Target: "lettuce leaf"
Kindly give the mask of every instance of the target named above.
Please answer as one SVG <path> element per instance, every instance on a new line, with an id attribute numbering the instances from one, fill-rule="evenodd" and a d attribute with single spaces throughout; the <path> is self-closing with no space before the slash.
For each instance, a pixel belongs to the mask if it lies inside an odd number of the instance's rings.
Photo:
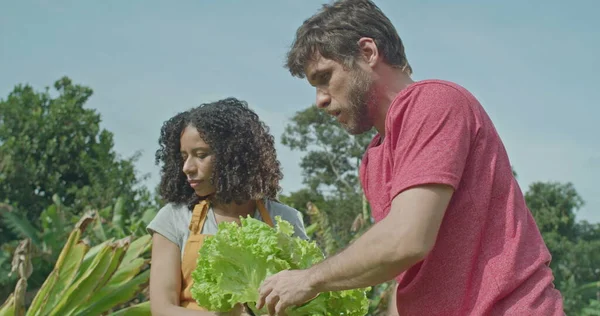
<path id="1" fill-rule="evenodd" d="M 213 236 L 207 237 L 200 251 L 196 269 L 192 274 L 193 282 L 191 293 L 199 305 L 210 310 L 223 312 L 231 310 L 236 303 L 247 303 L 256 314 L 267 313 L 266 309 L 256 310 L 255 304 L 259 296 L 258 289 L 262 282 L 269 276 L 286 269 L 305 269 L 323 260 L 324 256 L 314 241 L 307 241 L 293 236 L 294 229 L 290 223 L 275 216 L 277 224 L 275 230 L 263 222 L 250 217 L 241 219 L 241 226 L 234 222 L 223 222 L 219 224 L 218 232 Z M 368 312 L 367 288 L 352 290 L 322 293 L 307 304 L 287 309 L 288 316 L 312 315 L 340 315 L 363 316 Z"/>

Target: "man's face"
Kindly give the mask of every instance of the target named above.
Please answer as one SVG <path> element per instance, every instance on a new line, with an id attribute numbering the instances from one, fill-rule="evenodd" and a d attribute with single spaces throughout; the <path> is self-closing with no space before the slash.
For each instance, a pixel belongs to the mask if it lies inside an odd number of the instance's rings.
<path id="1" fill-rule="evenodd" d="M 321 57 L 317 57 L 315 60 L 307 65 L 305 73 L 310 84 L 316 88 L 316 103 L 317 107 L 325 111 L 336 118 L 341 124 L 350 134 L 355 135 L 369 131 L 373 125 L 369 113 L 375 101 L 372 94 L 373 82 L 370 73 L 363 69 L 357 64 L 351 69 L 345 69 L 342 64 L 332 60 Z"/>

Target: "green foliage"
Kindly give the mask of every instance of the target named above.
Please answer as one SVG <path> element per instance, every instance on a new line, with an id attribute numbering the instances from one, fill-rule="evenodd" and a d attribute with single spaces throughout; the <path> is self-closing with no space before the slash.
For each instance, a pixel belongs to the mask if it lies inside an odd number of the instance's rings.
<path id="1" fill-rule="evenodd" d="M 32 259 L 37 268 L 29 279 L 29 288 L 39 286 L 51 270 L 53 261 L 77 215 L 91 209 L 101 209 L 121 202 L 123 211 L 115 229 L 127 228 L 120 232 L 106 232 L 102 238 L 119 235 L 123 236 L 135 231 L 138 235 L 143 233 L 143 222 L 134 220 L 152 215 L 152 198 L 147 189 L 139 184 L 143 178 L 136 174 L 133 163 L 139 158 L 139 153 L 127 159 L 120 158 L 113 150 L 113 134 L 100 127 L 101 118 L 95 109 L 85 109 L 85 104 L 92 95 L 92 90 L 88 87 L 75 84 L 66 76 L 54 82 L 54 90 L 36 91 L 29 85 L 17 85 L 6 98 L 0 100 L 0 199 L 13 207 L 14 212 L 2 211 L 0 223 L 0 242 L 2 249 L 0 256 L 0 300 L 5 297 L 16 281 L 15 277 L 7 277 L 9 258 L 18 243 L 17 238 L 30 238 L 36 251 Z"/>
<path id="2" fill-rule="evenodd" d="M 567 239 L 573 239 L 576 233 L 575 226 L 575 211 L 585 204 L 582 199 L 578 194 L 571 183 L 564 184 L 558 183 L 544 183 L 538 182 L 532 184 L 526 194 L 527 205 L 531 210 L 541 231 L 549 233 L 551 232 Z"/>
<path id="3" fill-rule="evenodd" d="M 357 171 L 364 151 L 374 135 L 373 132 L 357 136 L 351 136 L 340 126 L 338 122 L 329 115 L 313 106 L 296 113 L 287 126 L 282 137 L 282 143 L 291 149 L 306 152 L 300 164 L 304 172 L 304 182 L 311 190 L 320 192 L 330 190 L 353 193 L 360 189 Z"/>
<path id="4" fill-rule="evenodd" d="M 39 219 L 41 230 L 35 227 L 22 215 L 24 212 L 17 208 L 5 204 L 0 206 L 0 218 L 13 233 L 20 238 L 25 238 L 31 240 L 32 246 L 31 260 L 36 268 L 31 276 L 29 276 L 28 284 L 30 288 L 35 288 L 39 287 L 50 272 L 64 242 L 69 233 L 69 228 L 75 223 L 76 219 L 69 211 L 64 208 L 57 197 L 54 197 L 54 203 L 41 213 Z M 2 284 L 2 290 L 0 290 L 0 300 L 6 298 L 9 292 L 15 285 L 17 279 L 13 277 L 0 278 L 0 284 Z M 2 245 L 6 251 L 5 255 L 8 259 L 17 248 L 18 240 L 13 240 Z M 6 260 L 0 263 L 0 275 L 6 276 L 10 268 L 10 260 Z"/>
<path id="5" fill-rule="evenodd" d="M 6 205 L 0 205 L 0 215 L 8 227 L 12 228 L 14 233 L 21 238 L 28 238 L 32 240 L 34 251 L 31 255 L 31 259 L 36 267 L 28 282 L 30 288 L 39 288 L 50 272 L 69 234 L 71 228 L 78 220 L 71 208 L 63 205 L 60 198 L 56 194 L 53 198 L 54 203 L 48 207 L 40 214 L 39 221 L 41 225 L 41 229 L 34 228 L 16 209 Z M 126 212 L 122 198 L 118 198 L 114 206 L 110 206 L 94 213 L 97 219 L 91 225 L 91 229 L 86 230 L 86 237 L 91 243 L 98 244 L 110 239 L 121 239 L 129 236 L 140 237 L 146 235 L 145 227 L 158 211 L 154 208 L 148 208 L 144 213 L 134 212 Z M 17 278 L 6 277 L 10 268 L 10 256 L 14 251 L 17 245 L 16 239 L 2 246 L 8 251 L 0 257 L 0 274 L 5 278 L 0 280 L 5 285 L 0 293 L 0 300 L 8 295 L 8 291 L 14 287 Z M 130 213 L 134 216 L 126 216 Z"/>
<path id="6" fill-rule="evenodd" d="M 593 299 L 591 300 L 590 300 L 587 306 L 582 308 L 582 312 L 581 315 L 584 316 L 600 316 L 600 299 Z"/>
<path id="7" fill-rule="evenodd" d="M 299 190 L 291 193 L 289 195 L 281 194 L 278 198 L 281 202 L 294 208 L 295 208 L 302 213 L 305 224 L 311 224 L 311 217 L 308 213 L 308 203 L 313 203 L 319 205 L 323 205 L 327 202 L 324 196 L 318 192 L 313 191 L 307 188 L 303 188 Z"/>
<path id="8" fill-rule="evenodd" d="M 128 212 L 124 204 L 124 199 L 120 197 L 113 206 L 109 206 L 98 211 L 99 219 L 94 225 L 89 236 L 93 242 L 101 242 L 111 238 L 123 238 L 129 236 L 134 236 L 139 237 L 146 234 L 145 228 L 155 216 L 159 212 L 157 208 L 152 206 L 147 208 L 143 213 L 137 212 Z"/>
<path id="9" fill-rule="evenodd" d="M 331 256 L 335 254 L 341 247 L 338 239 L 333 232 L 332 225 L 327 214 L 319 210 L 316 205 L 312 203 L 308 203 L 307 208 L 308 208 L 308 212 L 311 218 L 311 222 L 315 226 L 314 230 L 315 232 L 313 238 L 320 246 L 323 250 L 326 256 Z"/>
<path id="10" fill-rule="evenodd" d="M 353 237 L 353 233 L 349 229 L 358 215 L 362 213 L 362 190 L 358 176 L 358 169 L 364 152 L 375 132 L 366 133 L 358 136 L 349 135 L 334 118 L 313 106 L 298 112 L 291 119 L 282 136 L 282 143 L 291 149 L 305 152 L 300 165 L 303 170 L 303 182 L 307 188 L 291 194 L 282 198 L 302 210 L 306 207 L 306 203 L 311 202 L 320 208 L 327 217 L 334 218 L 328 226 L 331 234 L 340 245 L 346 245 Z M 310 224 L 310 217 L 304 210 L 305 221 Z"/>
<path id="11" fill-rule="evenodd" d="M 100 115 L 93 109 L 83 107 L 93 93 L 89 87 L 73 84 L 69 78 L 64 77 L 54 83 L 55 95 L 51 95 L 48 88 L 42 92 L 35 91 L 30 85 L 17 85 L 6 99 L 0 100 L 0 201 L 7 201 L 12 205 L 19 208 L 34 227 L 40 228 L 37 219 L 42 211 L 53 203 L 52 196 L 57 195 L 78 214 L 89 208 L 98 208 L 115 203 L 115 198 L 122 195 L 127 210 L 144 209 L 149 202 L 146 188 L 137 186 L 139 179 L 133 166 L 139 155 L 124 159 L 119 158 L 113 149 L 113 133 L 100 128 Z M 17 237 L 6 228 L 5 223 L 0 223 L 0 240 L 2 244 Z M 18 222 L 13 220 L 13 224 L 18 225 Z M 25 227 L 19 228 L 22 232 Z"/>
<path id="12" fill-rule="evenodd" d="M 265 223 L 250 217 L 243 218 L 240 225 L 234 222 L 222 222 L 216 235 L 207 239 L 201 250 L 197 267 L 192 276 L 194 280 L 192 295 L 199 305 L 213 311 L 225 312 L 233 309 L 236 303 L 245 303 L 257 313 L 255 306 L 259 296 L 258 289 L 265 278 L 280 271 L 290 269 L 305 269 L 325 259 L 316 243 L 291 236 L 294 231 L 292 225 L 276 216 L 277 230 L 272 229 Z M 364 289 L 320 293 L 318 297 L 303 305 L 288 309 L 285 313 L 290 316 L 301 315 L 366 315 L 368 304 Z M 264 307 L 259 314 L 268 313 Z"/>
<path id="13" fill-rule="evenodd" d="M 100 315 L 110 312 L 131 301 L 145 288 L 149 280 L 148 259 L 151 247 L 151 239 L 148 234 L 136 239 L 130 236 L 119 240 L 110 239 L 91 248 L 87 242 L 81 239 L 86 228 L 95 219 L 95 213 L 90 213 L 83 216 L 68 236 L 51 272 L 37 291 L 30 305 L 25 308 L 24 301 L 25 291 L 31 271 L 31 252 L 27 246 L 30 240 L 26 239 L 20 245 L 20 250 L 13 263 L 13 270 L 19 271 L 20 278 L 15 290 L 0 309 L 0 314 L 15 315 Z M 140 315 L 150 315 L 148 303 L 129 309 Z"/>
<path id="14" fill-rule="evenodd" d="M 551 267 L 555 278 L 555 285 L 561 292 L 564 298 L 565 311 L 567 315 L 584 315 L 594 308 L 593 306 L 598 306 L 597 296 L 600 291 L 598 284 L 600 277 L 600 225 L 592 224 L 585 221 L 577 222 L 575 213 L 584 203 L 571 183 L 541 182 L 532 183 L 525 197 L 527 204 L 533 215 L 545 241 L 552 255 Z"/>

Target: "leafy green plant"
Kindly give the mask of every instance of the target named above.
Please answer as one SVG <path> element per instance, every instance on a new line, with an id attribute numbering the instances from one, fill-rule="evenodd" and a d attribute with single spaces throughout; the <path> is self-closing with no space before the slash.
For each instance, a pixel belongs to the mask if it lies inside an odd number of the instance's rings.
<path id="1" fill-rule="evenodd" d="M 324 256 L 316 243 L 291 236 L 294 230 L 291 224 L 276 216 L 277 228 L 273 229 L 263 222 L 250 217 L 241 219 L 241 226 L 234 222 L 224 222 L 220 224 L 217 234 L 208 238 L 200 250 L 200 257 L 197 268 L 193 273 L 194 285 L 192 289 L 192 295 L 199 305 L 213 311 L 229 311 L 238 303 L 245 303 L 258 314 L 266 313 L 266 307 L 257 312 L 255 305 L 259 296 L 258 289 L 266 277 L 286 269 L 304 269 L 323 260 Z M 367 289 L 357 289 L 355 290 L 339 291 L 322 293 L 314 299 L 304 305 L 288 309 L 286 313 L 290 316 L 311 315 L 350 315 L 362 316 L 367 313 L 368 303 L 365 293 Z"/>
<path id="2" fill-rule="evenodd" d="M 584 307 L 582 310 L 582 316 L 600 316 L 600 299 L 592 299 L 591 301 L 590 299 L 588 306 Z"/>
<path id="3" fill-rule="evenodd" d="M 311 228 L 314 232 L 314 237 L 318 244 L 320 245 L 326 256 L 334 255 L 340 248 L 338 241 L 335 236 L 327 214 L 323 212 L 313 203 L 309 202 L 307 205 L 308 213 L 310 217 L 312 225 L 315 225 Z"/>
<path id="4" fill-rule="evenodd" d="M 0 215 L 7 226 L 19 237 L 31 239 L 33 248 L 31 258 L 37 268 L 30 278 L 30 286 L 34 288 L 39 287 L 50 271 L 70 232 L 70 228 L 77 222 L 75 211 L 63 205 L 59 196 L 53 195 L 53 204 L 41 212 L 39 220 L 40 230 L 34 226 L 13 207 L 7 204 L 0 204 Z M 94 244 L 103 242 L 111 238 L 124 238 L 128 236 L 140 237 L 146 234 L 145 228 L 157 212 L 156 208 L 148 208 L 144 213 L 132 212 L 127 212 L 125 206 L 123 198 L 117 198 L 115 205 L 106 207 L 96 212 L 96 218 L 90 230 L 86 233 L 86 237 Z M 9 267 L 10 255 L 16 248 L 18 241 L 13 241 L 2 245 L 3 251 L 0 257 L 0 284 L 4 290 L 13 287 L 16 280 L 1 271 L 8 271 Z"/>
<path id="5" fill-rule="evenodd" d="M 37 268 L 29 278 L 29 288 L 37 289 L 49 274 L 70 232 L 70 228 L 78 221 L 74 210 L 64 205 L 58 195 L 53 195 L 53 204 L 41 212 L 39 219 L 39 229 L 23 216 L 21 212 L 12 206 L 0 203 L 0 216 L 7 227 L 20 237 L 30 239 L 32 246 L 31 259 Z M 86 237 L 94 244 L 100 243 L 112 238 L 124 238 L 128 236 L 140 237 L 146 234 L 145 228 L 157 212 L 156 208 L 148 208 L 144 213 L 132 212 L 127 212 L 125 207 L 123 198 L 117 198 L 115 205 L 106 207 L 94 213 L 97 219 L 86 233 Z M 3 251 L 0 255 L 0 300 L 8 295 L 8 290 L 14 287 L 17 281 L 14 276 L 7 276 L 10 268 L 10 254 L 14 252 L 18 243 L 18 239 L 1 245 Z"/>
<path id="6" fill-rule="evenodd" d="M 145 228 L 155 216 L 158 210 L 156 208 L 152 207 L 147 208 L 143 213 L 128 213 L 124 205 L 124 199 L 119 197 L 114 205 L 102 209 L 98 211 L 99 220 L 95 222 L 89 237 L 93 240 L 100 242 L 112 237 L 117 238 L 121 238 L 132 235 L 133 236 L 142 236 L 146 234 Z"/>
<path id="7" fill-rule="evenodd" d="M 46 209 L 40 213 L 40 224 L 41 230 L 36 228 L 23 216 L 21 212 L 10 205 L 0 203 L 0 216 L 7 227 L 11 229 L 17 236 L 27 239 L 31 241 L 31 246 L 30 259 L 37 268 L 28 278 L 29 287 L 34 288 L 38 288 L 52 269 L 52 264 L 56 259 L 61 248 L 69 233 L 69 229 L 77 219 L 60 204 L 58 197 L 53 196 L 54 203 Z M 5 298 L 8 294 L 9 289 L 14 288 L 17 280 L 7 274 L 10 269 L 10 256 L 17 248 L 19 241 L 15 240 L 3 244 L 3 255 L 0 259 L 0 283 L 2 290 L 0 290 L 0 299 Z"/>
<path id="8" fill-rule="evenodd" d="M 86 229 L 97 217 L 95 212 L 90 212 L 81 218 L 69 236 L 57 259 L 53 269 L 37 292 L 29 307 L 25 308 L 24 297 L 28 278 L 31 273 L 31 239 L 25 239 L 15 254 L 12 271 L 19 271 L 20 278 L 15 290 L 0 309 L 0 315 L 30 316 L 37 315 L 99 315 L 109 312 L 114 312 L 110 315 L 122 315 L 123 311 L 115 313 L 112 309 L 130 301 L 146 287 L 149 279 L 148 258 L 151 246 L 151 239 L 148 234 L 135 239 L 131 236 L 116 240 L 111 238 L 91 248 L 87 239 L 81 239 Z M 149 304 L 143 303 L 133 307 L 129 307 L 129 311 L 135 312 L 139 315 L 150 315 Z"/>

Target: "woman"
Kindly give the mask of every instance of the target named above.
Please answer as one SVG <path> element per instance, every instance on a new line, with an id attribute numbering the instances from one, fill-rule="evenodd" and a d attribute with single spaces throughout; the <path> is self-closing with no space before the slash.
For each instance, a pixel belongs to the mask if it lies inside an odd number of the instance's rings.
<path id="1" fill-rule="evenodd" d="M 238 306 L 235 310 L 227 313 L 218 313 L 206 311 L 197 305 L 190 292 L 192 284 L 191 273 L 195 269 L 199 250 L 206 236 L 215 234 L 220 221 L 239 222 L 240 217 L 250 215 L 272 226 L 276 215 L 294 225 L 296 236 L 307 239 L 300 213 L 296 210 L 275 201 L 282 175 L 274 146 L 274 141 L 267 128 L 245 102 L 230 98 L 212 103 L 205 104 L 175 116 L 163 124 L 159 141 L 160 147 L 156 154 L 156 163 L 162 163 L 161 171 L 160 194 L 167 203 L 148 226 L 148 230 L 153 236 L 153 242 L 150 287 L 150 301 L 153 315 L 242 315 L 242 307 Z"/>

